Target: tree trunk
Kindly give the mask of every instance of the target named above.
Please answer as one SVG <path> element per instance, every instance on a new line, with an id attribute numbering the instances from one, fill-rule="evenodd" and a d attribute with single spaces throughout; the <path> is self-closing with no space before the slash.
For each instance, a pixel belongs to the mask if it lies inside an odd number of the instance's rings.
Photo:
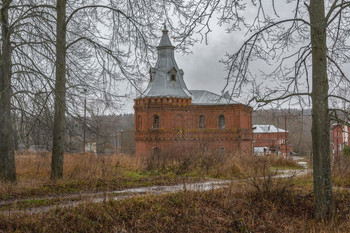
<path id="1" fill-rule="evenodd" d="M 333 211 L 332 182 L 331 178 L 330 155 L 330 119 L 328 111 L 328 91 L 329 89 L 327 73 L 327 60 L 326 30 L 327 24 L 325 16 L 324 0 L 311 0 L 309 9 L 310 13 L 311 31 L 312 59 L 312 134 L 313 156 L 314 193 L 315 197 L 314 209 L 316 219 L 323 219 L 330 216 Z"/>
<path id="2" fill-rule="evenodd" d="M 10 37 L 11 31 L 9 27 L 8 20 L 8 11 L 11 0 L 3 0 L 2 2 L 1 15 L 2 45 L 0 57 L 1 58 L 0 79 L 0 177 L 3 181 L 16 182 L 16 174 L 14 154 L 14 140 L 12 127 L 11 114 L 11 97 L 12 93 L 11 88 L 11 52 Z"/>
<path id="3" fill-rule="evenodd" d="M 66 32 L 66 0 L 57 0 L 57 22 L 56 39 L 57 37 L 56 46 L 56 70 L 55 91 L 54 89 L 55 97 L 55 107 L 54 120 L 53 143 L 52 153 L 51 176 L 51 180 L 54 180 L 62 178 L 63 174 L 64 148 L 65 148 L 65 122 L 66 100 L 66 95 L 65 97 L 66 89 Z"/>

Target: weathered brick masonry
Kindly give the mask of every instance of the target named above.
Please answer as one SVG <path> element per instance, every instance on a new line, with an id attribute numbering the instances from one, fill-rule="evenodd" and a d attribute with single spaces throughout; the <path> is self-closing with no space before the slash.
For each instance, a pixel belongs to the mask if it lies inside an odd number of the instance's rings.
<path id="1" fill-rule="evenodd" d="M 252 108 L 248 106 L 232 101 L 230 98 L 226 98 L 204 90 L 188 90 L 184 81 L 183 76 L 184 72 L 178 68 L 174 56 L 174 48 L 171 44 L 168 35 L 168 31 L 164 28 L 163 35 L 158 50 L 158 60 L 156 66 L 150 69 L 150 82 L 146 90 L 139 98 L 135 99 L 134 110 L 135 108 L 135 130 L 136 152 L 141 154 L 152 153 L 161 151 L 196 150 L 206 150 L 221 152 L 230 152 L 238 150 L 251 152 L 252 148 Z"/>

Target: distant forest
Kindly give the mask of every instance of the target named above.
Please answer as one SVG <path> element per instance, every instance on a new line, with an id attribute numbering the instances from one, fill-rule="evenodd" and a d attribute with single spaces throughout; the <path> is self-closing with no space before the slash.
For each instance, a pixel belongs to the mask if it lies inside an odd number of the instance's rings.
<path id="1" fill-rule="evenodd" d="M 253 112 L 253 124 L 272 124 L 283 129 L 285 128 L 285 114 L 287 129 L 289 132 L 289 139 L 293 146 L 296 153 L 304 155 L 310 154 L 312 146 L 311 129 L 311 110 L 286 109 L 280 110 L 258 110 Z M 52 131 L 53 124 L 51 116 L 47 115 L 41 119 L 34 119 L 24 122 L 19 119 L 15 122 L 16 138 L 16 149 L 19 150 L 31 149 L 36 150 L 50 150 L 52 145 Z M 134 114 L 122 114 L 120 115 L 107 115 L 87 117 L 85 126 L 87 142 L 95 141 L 101 137 L 106 137 L 114 135 L 119 130 L 134 130 Z M 66 138 L 66 146 L 68 152 L 81 152 L 83 148 L 84 119 L 78 118 L 68 117 L 67 121 Z"/>
<path id="2" fill-rule="evenodd" d="M 309 155 L 312 150 L 312 142 L 311 127 L 312 123 L 311 118 L 311 110 L 287 109 L 275 110 L 270 109 L 266 110 L 258 110 L 253 112 L 253 124 L 270 124 L 274 125 L 279 128 L 285 129 L 285 123 L 289 132 L 289 140 L 294 147 L 294 151 L 298 154 L 305 155 Z"/>

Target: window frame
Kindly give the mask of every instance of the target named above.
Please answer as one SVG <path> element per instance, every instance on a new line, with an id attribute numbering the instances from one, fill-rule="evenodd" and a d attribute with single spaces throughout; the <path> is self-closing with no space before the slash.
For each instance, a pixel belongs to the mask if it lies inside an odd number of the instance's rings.
<path id="1" fill-rule="evenodd" d="M 160 118 L 158 114 L 154 114 L 153 116 L 152 123 L 152 127 L 154 130 L 158 130 L 160 125 Z"/>
<path id="2" fill-rule="evenodd" d="M 226 124 L 225 121 L 225 117 L 222 113 L 220 116 L 219 114 L 218 121 L 218 128 L 221 129 L 225 129 Z"/>
<path id="3" fill-rule="evenodd" d="M 200 115 L 199 118 L 199 126 L 198 124 L 199 128 L 200 129 L 205 129 L 206 127 L 206 119 L 204 115 Z"/>

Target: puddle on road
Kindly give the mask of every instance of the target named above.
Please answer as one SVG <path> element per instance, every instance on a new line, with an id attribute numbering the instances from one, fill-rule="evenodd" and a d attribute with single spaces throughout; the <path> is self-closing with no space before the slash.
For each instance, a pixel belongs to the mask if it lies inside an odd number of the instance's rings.
<path id="1" fill-rule="evenodd" d="M 223 187 L 227 187 L 232 181 L 228 180 L 222 180 L 218 181 L 211 181 L 195 183 L 183 184 L 164 186 L 154 186 L 128 189 L 105 192 L 105 193 L 102 192 L 94 194 L 89 194 L 89 196 L 85 196 L 83 200 L 74 201 L 70 201 L 56 205 L 44 206 L 28 208 L 22 210 L 18 210 L 12 209 L 1 211 L 0 213 L 9 215 L 21 213 L 33 214 L 38 213 L 43 213 L 58 208 L 68 208 L 75 207 L 79 205 L 87 202 L 100 203 L 111 200 L 116 200 L 116 201 L 125 199 L 130 198 L 137 195 L 139 196 L 148 194 L 155 195 L 160 195 L 164 194 L 173 193 L 186 190 L 191 191 L 206 191 L 218 189 Z M 64 196 L 66 200 L 67 199 L 80 196 L 76 194 Z M 17 203 L 21 200 L 14 200 L 11 202 L 7 201 L 6 204 Z"/>
<path id="2" fill-rule="evenodd" d="M 134 188 L 104 192 L 76 194 L 48 197 L 33 198 L 29 200 L 55 199 L 53 198 L 61 198 L 63 203 L 55 205 L 28 208 L 20 210 L 12 209 L 1 211 L 0 214 L 7 214 L 9 215 L 21 213 L 33 214 L 38 213 L 44 213 L 57 208 L 68 208 L 75 207 L 81 204 L 89 202 L 100 203 L 111 200 L 116 200 L 116 201 L 138 196 L 149 194 L 154 195 L 159 195 L 173 193 L 186 190 L 191 191 L 204 191 L 215 190 L 223 187 L 227 187 L 230 183 L 236 180 L 216 180 L 214 181 L 201 182 L 195 183 L 181 184 L 165 186 L 154 186 Z M 273 177 L 279 178 L 287 178 L 293 176 L 299 176 L 305 174 L 310 171 L 307 168 L 307 163 L 302 161 L 296 161 L 305 169 L 297 170 L 278 170 L 282 173 Z M 19 200 L 0 201 L 0 206 L 9 205 L 28 200 L 29 199 L 17 199 Z M 68 199 L 75 199 L 80 198 L 82 199 L 73 201 Z"/>

